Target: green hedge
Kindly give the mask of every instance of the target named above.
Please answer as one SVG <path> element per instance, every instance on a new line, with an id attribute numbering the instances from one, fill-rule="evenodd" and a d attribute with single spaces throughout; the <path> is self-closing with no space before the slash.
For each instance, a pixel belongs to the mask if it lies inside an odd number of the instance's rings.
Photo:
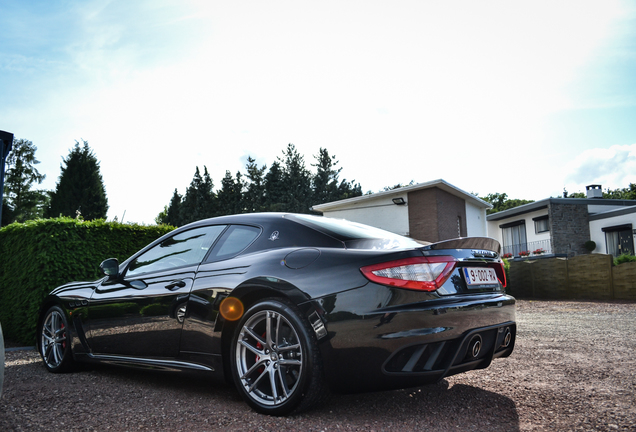
<path id="1" fill-rule="evenodd" d="M 0 320 L 6 338 L 29 345 L 34 344 L 38 314 L 43 300 L 53 288 L 71 281 L 92 281 L 100 278 L 99 265 L 104 259 L 114 257 L 121 262 L 143 247 L 174 228 L 166 225 L 147 226 L 109 222 L 103 220 L 85 221 L 68 218 L 32 220 L 23 224 L 14 223 L 0 229 Z"/>

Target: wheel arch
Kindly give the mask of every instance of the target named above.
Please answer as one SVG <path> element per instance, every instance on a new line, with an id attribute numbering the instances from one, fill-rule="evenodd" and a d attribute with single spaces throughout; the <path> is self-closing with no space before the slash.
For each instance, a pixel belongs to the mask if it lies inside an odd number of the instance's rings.
<path id="1" fill-rule="evenodd" d="M 269 278 L 256 278 L 242 284 L 230 292 L 230 296 L 239 299 L 243 305 L 245 311 L 261 300 L 269 298 L 277 298 L 291 303 L 298 307 L 302 303 L 308 300 L 309 296 L 290 283 L 279 279 Z M 232 337 L 240 320 L 230 321 L 220 317 L 222 321 L 221 340 L 221 350 L 223 362 L 224 376 L 227 382 L 233 382 L 231 375 L 230 364 L 230 353 Z"/>

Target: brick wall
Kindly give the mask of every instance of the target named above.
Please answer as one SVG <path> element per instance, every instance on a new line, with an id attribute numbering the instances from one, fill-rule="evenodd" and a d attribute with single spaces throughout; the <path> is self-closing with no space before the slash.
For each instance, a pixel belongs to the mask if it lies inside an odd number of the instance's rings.
<path id="1" fill-rule="evenodd" d="M 553 253 L 560 254 L 567 254 L 568 257 L 589 254 L 584 245 L 586 241 L 590 240 L 589 217 L 587 206 L 583 205 L 549 203 L 549 209 L 550 231 Z"/>
<path id="2" fill-rule="evenodd" d="M 410 237 L 420 240 L 435 242 L 467 235 L 465 201 L 438 188 L 431 188 L 409 192 L 408 197 L 409 233 Z M 459 222 L 459 233 L 458 230 L 458 220 Z"/>

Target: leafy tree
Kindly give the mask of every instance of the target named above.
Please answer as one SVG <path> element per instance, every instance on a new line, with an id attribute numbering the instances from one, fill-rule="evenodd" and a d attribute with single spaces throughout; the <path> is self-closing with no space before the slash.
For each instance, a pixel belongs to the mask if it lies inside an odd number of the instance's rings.
<path id="1" fill-rule="evenodd" d="M 405 184 L 399 183 L 393 186 L 387 186 L 382 190 L 386 191 L 393 190 L 405 187 L 414 185 L 415 184 L 414 180 L 412 180 L 407 184 Z"/>
<path id="2" fill-rule="evenodd" d="M 632 200 L 636 199 L 636 184 L 630 182 L 629 187 L 625 188 L 620 188 L 613 190 L 607 189 L 603 194 L 603 198 L 608 199 L 615 199 Z"/>
<path id="3" fill-rule="evenodd" d="M 490 214 L 506 210 L 526 204 L 534 202 L 533 200 L 509 199 L 506 193 L 501 194 L 499 193 L 492 193 L 480 198 L 483 200 L 493 205 L 493 208 L 487 211 L 487 214 Z"/>
<path id="4" fill-rule="evenodd" d="M 98 160 L 89 146 L 87 141 L 83 140 L 83 147 L 76 141 L 75 146 L 70 152 L 67 158 L 63 160 L 60 176 L 55 190 L 51 195 L 50 206 L 47 213 L 52 217 L 62 216 L 75 217 L 80 215 L 87 220 L 106 218 L 108 207 L 108 203 Z"/>
<path id="5" fill-rule="evenodd" d="M 15 221 L 22 222 L 42 217 L 44 213 L 44 208 L 48 203 L 48 196 L 45 192 L 32 189 L 35 184 L 41 184 L 46 176 L 39 173 L 35 166 L 40 163 L 35 156 L 37 148 L 31 141 L 23 139 L 14 139 L 12 149 L 6 160 L 6 171 L 5 178 L 2 226 Z"/>

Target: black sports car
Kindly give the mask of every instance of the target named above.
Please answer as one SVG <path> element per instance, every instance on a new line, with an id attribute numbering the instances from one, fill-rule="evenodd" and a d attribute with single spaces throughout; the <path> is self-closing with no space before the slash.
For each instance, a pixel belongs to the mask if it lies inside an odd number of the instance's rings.
<path id="1" fill-rule="evenodd" d="M 45 365 L 52 373 L 71 369 L 75 361 L 91 361 L 174 370 L 193 369 L 215 374 L 233 381 L 246 402 L 258 412 L 277 415 L 305 409 L 319 401 L 328 389 L 347 392 L 414 387 L 465 371 L 488 367 L 494 358 L 510 356 L 515 342 L 515 299 L 504 293 L 505 275 L 498 242 L 488 238 L 464 238 L 428 244 L 360 224 L 316 216 L 274 213 L 227 216 L 199 221 L 180 228 L 160 238 L 121 264 L 111 257 L 100 265 L 106 277 L 94 282 L 71 283 L 53 290 L 44 303 L 38 329 L 38 346 Z"/>

